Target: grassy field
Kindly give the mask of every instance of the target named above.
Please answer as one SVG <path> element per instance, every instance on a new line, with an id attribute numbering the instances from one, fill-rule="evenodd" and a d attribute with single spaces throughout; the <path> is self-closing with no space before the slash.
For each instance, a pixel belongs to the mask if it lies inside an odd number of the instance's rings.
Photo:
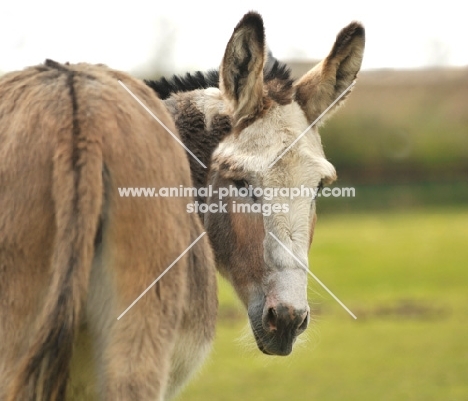
<path id="1" fill-rule="evenodd" d="M 319 220 L 310 257 L 311 269 L 359 318 L 355 321 L 314 282 L 309 282 L 310 298 L 317 318 L 308 331 L 308 339 L 297 347 L 293 355 L 287 358 L 266 357 L 256 351 L 246 327 L 244 312 L 227 284 L 222 281 L 220 291 L 220 317 L 214 351 L 200 374 L 180 397 L 179 401 L 224 400 L 266 400 L 270 401 L 329 400 L 468 400 L 468 210 L 428 210 L 412 213 L 361 214 L 328 216 Z"/>

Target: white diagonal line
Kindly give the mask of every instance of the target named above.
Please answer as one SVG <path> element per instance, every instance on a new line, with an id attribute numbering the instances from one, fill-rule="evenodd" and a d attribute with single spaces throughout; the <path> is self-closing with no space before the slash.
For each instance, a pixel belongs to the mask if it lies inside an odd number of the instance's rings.
<path id="1" fill-rule="evenodd" d="M 139 296 L 133 302 L 117 319 L 118 320 L 119 320 L 138 302 L 156 283 L 175 265 L 193 246 L 200 240 L 202 236 L 206 234 L 206 232 L 204 232 L 200 235 L 199 235 L 197 239 L 193 241 L 187 249 L 178 257 L 161 273 L 157 279 L 153 281 L 143 293 Z"/>
<path id="2" fill-rule="evenodd" d="M 315 121 L 308 126 L 282 153 L 267 167 L 271 168 L 280 158 L 284 156 L 284 154 L 288 152 L 290 148 L 294 146 L 307 132 L 312 127 L 331 109 L 345 94 L 355 85 L 356 81 L 354 81 L 326 108 L 318 117 L 317 117 Z"/>
<path id="3" fill-rule="evenodd" d="M 155 120 L 159 122 L 159 123 L 177 142 L 196 160 L 203 168 L 207 168 L 191 150 L 185 146 L 185 145 L 167 126 L 148 108 L 133 92 L 129 90 L 125 84 L 122 81 L 118 80 L 119 84 L 142 106 Z"/>
<path id="4" fill-rule="evenodd" d="M 307 266 L 306 266 L 295 256 L 291 250 L 286 247 L 272 232 L 268 232 L 289 254 L 308 272 L 326 291 L 345 309 L 354 319 L 358 319 L 357 318 L 334 294 L 323 284 L 321 280 L 310 271 Z"/>

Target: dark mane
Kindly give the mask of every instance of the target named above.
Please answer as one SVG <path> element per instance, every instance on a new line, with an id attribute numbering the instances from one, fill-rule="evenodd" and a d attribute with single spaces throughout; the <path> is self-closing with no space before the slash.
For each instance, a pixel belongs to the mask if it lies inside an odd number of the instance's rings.
<path id="1" fill-rule="evenodd" d="M 291 75 L 291 71 L 290 67 L 286 64 L 282 62 L 271 56 L 268 60 L 265 66 L 264 71 L 264 82 L 267 83 L 272 80 L 276 79 L 285 83 L 289 81 L 293 82 Z"/>
<path id="2" fill-rule="evenodd" d="M 184 75 L 175 75 L 169 79 L 164 77 L 157 80 L 145 80 L 144 82 L 155 91 L 162 100 L 169 98 L 172 94 L 180 92 L 186 92 L 213 87 L 219 88 L 219 70 L 210 70 L 206 72 L 197 71 L 193 73 L 187 73 Z M 286 64 L 279 61 L 270 54 L 264 68 L 264 81 L 267 86 L 270 97 L 282 104 L 285 96 L 278 96 L 282 92 L 290 94 L 292 90 L 291 70 Z"/>
<path id="3" fill-rule="evenodd" d="M 206 72 L 199 71 L 192 73 L 188 73 L 184 76 L 179 76 L 175 75 L 171 78 L 169 80 L 164 77 L 157 80 L 145 80 L 144 82 L 155 91 L 162 100 L 167 99 L 172 94 L 180 92 L 187 92 L 198 89 L 205 89 L 211 87 L 219 87 L 219 70 L 210 70 Z"/>

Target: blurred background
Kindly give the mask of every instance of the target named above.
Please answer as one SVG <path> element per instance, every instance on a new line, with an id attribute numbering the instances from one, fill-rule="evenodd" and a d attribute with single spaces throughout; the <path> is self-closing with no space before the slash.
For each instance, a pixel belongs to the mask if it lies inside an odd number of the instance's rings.
<path id="1" fill-rule="evenodd" d="M 306 338 L 289 358 L 264 357 L 256 350 L 248 330 L 246 314 L 230 287 L 221 279 L 219 323 L 216 342 L 209 361 L 179 400 L 210 400 L 468 400 L 468 54 L 466 43 L 468 24 L 460 2 L 448 1 L 425 4 L 410 1 L 374 2 L 315 2 L 291 1 L 275 4 L 266 1 L 206 2 L 151 2 L 137 0 L 123 3 L 84 0 L 79 2 L 29 1 L 3 2 L 0 18 L 0 71 L 5 72 L 41 62 L 47 57 L 62 62 L 100 62 L 147 79 L 198 69 L 217 68 L 233 28 L 245 12 L 254 8 L 264 16 L 268 44 L 276 57 L 290 64 L 297 78 L 328 53 L 339 30 L 354 19 L 365 23 L 367 39 L 363 70 L 347 103 L 321 130 L 325 151 L 340 176 L 335 186 L 356 188 L 354 198 L 319 198 L 318 203 L 319 218 L 310 255 L 310 268 L 358 317 L 356 322 L 312 280 L 309 285 L 314 319 Z"/>

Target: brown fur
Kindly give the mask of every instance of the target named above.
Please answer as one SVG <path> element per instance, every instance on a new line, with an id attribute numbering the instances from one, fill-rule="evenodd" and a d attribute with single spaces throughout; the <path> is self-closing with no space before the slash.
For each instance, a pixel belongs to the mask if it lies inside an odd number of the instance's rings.
<path id="1" fill-rule="evenodd" d="M 285 89 L 283 82 L 280 81 L 276 79 L 266 83 L 268 97 L 275 102 L 281 105 L 285 105 L 291 103 L 293 99 L 293 91 L 291 87 Z"/>
<path id="2" fill-rule="evenodd" d="M 294 84 L 295 92 L 295 99 L 302 107 L 308 119 L 311 123 L 355 80 L 361 65 L 364 50 L 365 38 L 365 31 L 361 24 L 354 22 L 341 30 L 330 53 L 322 62 L 317 65 Z M 343 103 L 349 93 L 349 91 L 327 114 L 326 118 L 332 115 L 332 111 L 337 109 L 339 105 Z"/>
<path id="3" fill-rule="evenodd" d="M 189 167 L 183 149 L 117 84 L 119 78 L 175 133 L 175 128 L 168 113 L 149 88 L 125 74 L 113 71 L 105 66 L 47 64 L 5 75 L 0 82 L 0 303 L 0 400 L 64 400 L 69 364 L 77 326 L 81 321 L 89 330 L 94 346 L 101 400 L 159 400 L 173 395 L 201 360 L 213 337 L 216 312 L 216 288 L 212 256 L 207 239 L 203 238 L 119 322 L 116 317 L 203 231 L 198 217 L 185 213 L 186 199 L 119 198 L 118 187 L 138 187 L 191 185 Z M 189 338 L 192 345 L 177 344 Z"/>
<path id="4" fill-rule="evenodd" d="M 205 222 L 205 226 L 214 246 L 215 257 L 218 270 L 234 285 L 246 307 L 248 296 L 247 291 L 250 285 L 259 285 L 263 277 L 263 245 L 262 241 L 265 235 L 264 230 L 262 216 L 253 214 L 247 215 L 240 213 L 232 213 L 233 201 L 246 202 L 245 198 L 222 199 L 228 206 L 229 213 L 217 214 L 215 218 L 210 218 Z M 217 191 L 221 187 L 227 187 L 232 184 L 232 180 L 224 176 L 219 172 L 214 170 L 210 172 L 209 183 L 213 185 L 213 190 Z M 215 195 L 210 201 L 214 203 L 219 202 L 219 197 Z"/>

